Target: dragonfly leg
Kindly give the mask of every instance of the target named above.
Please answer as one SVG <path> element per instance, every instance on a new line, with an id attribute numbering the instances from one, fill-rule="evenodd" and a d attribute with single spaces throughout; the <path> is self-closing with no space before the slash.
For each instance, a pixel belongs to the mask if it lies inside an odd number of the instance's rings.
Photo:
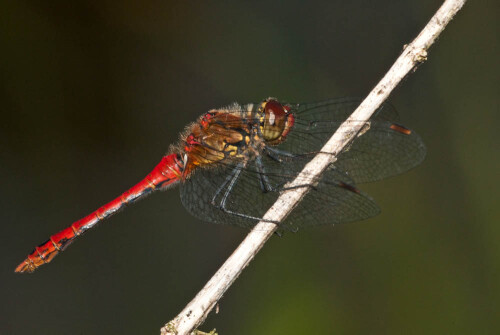
<path id="1" fill-rule="evenodd" d="M 279 156 L 290 158 L 295 158 L 303 156 L 312 155 L 316 154 L 316 152 L 307 153 L 298 155 L 282 150 L 276 149 L 277 148 L 266 147 L 265 149 L 268 156 L 274 160 L 281 163 L 285 162 L 285 160 Z M 299 188 L 304 187 L 310 187 L 315 190 L 315 184 L 303 184 L 292 187 L 283 187 L 288 181 L 282 183 L 277 185 L 277 187 L 272 187 L 272 191 L 282 191 Z M 268 180 L 266 173 L 265 175 L 265 169 L 260 160 L 256 160 L 256 163 L 259 170 L 259 174 L 264 173 L 263 177 Z M 261 181 L 261 188 L 262 186 L 262 179 Z"/>
<path id="2" fill-rule="evenodd" d="M 258 156 L 255 160 L 259 176 L 259 179 L 262 192 L 266 193 L 272 191 L 276 191 L 276 189 L 272 186 L 266 173 L 265 168 L 262 162 L 262 160 L 260 156 Z"/>
<path id="3" fill-rule="evenodd" d="M 284 160 L 282 157 L 292 158 L 296 157 L 296 155 L 288 152 L 267 146 L 265 149 L 268 156 L 274 160 L 281 163 L 285 161 Z"/>
<path id="4" fill-rule="evenodd" d="M 312 189 L 316 189 L 315 185 L 313 184 L 304 184 L 298 185 L 291 187 L 280 187 L 286 183 L 286 182 L 277 185 L 281 186 L 279 187 L 273 187 L 270 182 L 265 170 L 265 166 L 263 165 L 261 160 L 260 157 L 257 157 L 256 161 L 257 169 L 258 167 L 260 185 L 263 192 L 267 192 L 269 191 L 276 192 L 294 189 L 304 187 L 311 187 Z"/>
<path id="5" fill-rule="evenodd" d="M 240 163 L 233 171 L 231 174 L 232 177 L 225 193 L 221 201 L 220 206 L 222 209 L 226 209 L 225 208 L 226 201 L 234 186 L 241 172 L 241 170 Z"/>
<path id="6" fill-rule="evenodd" d="M 314 151 L 298 154 L 294 154 L 287 151 L 282 150 L 275 148 L 269 147 L 269 146 L 264 149 L 269 157 L 274 160 L 278 162 L 282 163 L 286 161 L 287 160 L 283 158 L 291 159 L 294 158 L 303 158 L 312 157 L 322 152 L 320 151 Z M 331 155 L 331 153 L 324 152 L 322 153 L 327 154 Z"/>
<path id="7" fill-rule="evenodd" d="M 211 204 L 215 206 L 216 204 L 216 199 L 219 195 L 221 192 L 231 180 L 235 178 L 235 174 L 239 174 L 244 166 L 244 163 L 239 163 L 227 177 L 223 183 L 219 186 L 214 195 L 212 199 Z"/>
<path id="8" fill-rule="evenodd" d="M 312 184 L 305 184 L 297 185 L 290 187 L 284 187 L 279 190 L 281 190 L 283 191 L 297 189 L 297 188 L 301 188 L 305 187 L 310 188 L 313 190 L 317 190 L 316 185 L 311 183 Z"/>
<path id="9" fill-rule="evenodd" d="M 235 167 L 229 176 L 224 183 L 223 186 L 218 188 L 217 193 L 212 200 L 212 204 L 220 209 L 224 212 L 228 214 L 233 215 L 240 217 L 257 221 L 263 221 L 277 224 L 280 222 L 270 220 L 266 220 L 262 218 L 249 215 L 232 211 L 226 208 L 226 202 L 231 193 L 236 182 L 242 170 L 245 165 L 246 164 L 242 162 Z M 215 205 L 215 200 L 218 195 L 221 191 L 225 185 L 228 185 L 219 205 Z"/>

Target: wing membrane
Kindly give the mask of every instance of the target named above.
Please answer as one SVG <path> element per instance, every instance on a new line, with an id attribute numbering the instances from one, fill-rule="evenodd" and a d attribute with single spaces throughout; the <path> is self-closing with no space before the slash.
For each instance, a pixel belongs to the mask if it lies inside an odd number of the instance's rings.
<path id="1" fill-rule="evenodd" d="M 331 136 L 360 103 L 360 99 L 342 98 L 307 104 L 290 104 L 292 112 L 295 116 L 295 124 L 285 141 L 276 146 L 266 148 L 260 154 L 259 159 L 237 160 L 225 159 L 205 168 L 200 168 L 181 185 L 181 201 L 190 213 L 202 220 L 217 223 L 235 224 L 246 227 L 254 226 L 276 200 L 289 181 L 293 180 L 303 168 L 318 152 Z M 390 104 L 383 104 L 376 112 L 362 132 L 352 140 L 351 144 L 338 155 L 336 161 L 318 178 L 311 184 L 304 182 L 303 187 L 309 187 L 310 191 L 280 226 L 280 230 L 292 230 L 313 225 L 334 224 L 362 220 L 378 214 L 379 209 L 372 198 L 356 188 L 354 184 L 378 180 L 401 173 L 419 164 L 425 156 L 425 147 L 421 139 L 416 133 L 396 124 L 399 115 Z"/>

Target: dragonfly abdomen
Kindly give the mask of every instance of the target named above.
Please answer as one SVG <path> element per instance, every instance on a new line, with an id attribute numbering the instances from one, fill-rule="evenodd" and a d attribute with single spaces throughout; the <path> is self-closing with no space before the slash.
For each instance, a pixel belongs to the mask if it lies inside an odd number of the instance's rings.
<path id="1" fill-rule="evenodd" d="M 184 164 L 179 154 L 174 153 L 164 157 L 158 165 L 144 179 L 127 191 L 115 199 L 83 218 L 75 222 L 71 225 L 58 233 L 53 235 L 45 242 L 36 247 L 16 269 L 15 272 L 32 272 L 43 264 L 48 263 L 60 252 L 66 248 L 75 238 L 94 226 L 99 222 L 112 215 L 128 204 L 146 196 L 153 191 L 171 186 L 179 182 L 183 174 Z"/>

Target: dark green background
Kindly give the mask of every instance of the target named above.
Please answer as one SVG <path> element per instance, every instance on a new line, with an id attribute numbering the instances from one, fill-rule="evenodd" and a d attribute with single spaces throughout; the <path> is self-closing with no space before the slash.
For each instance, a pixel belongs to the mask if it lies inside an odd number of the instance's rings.
<path id="1" fill-rule="evenodd" d="M 366 95 L 438 8 L 442 1 L 302 1 L 204 2 L 20 1 L 2 4 L 0 12 L 0 158 L 1 253 L 0 334 L 155 334 L 187 304 L 247 233 L 234 227 L 205 224 L 191 217 L 181 206 L 177 189 L 154 195 L 125 210 L 79 240 L 52 263 L 31 275 L 14 275 L 14 268 L 34 246 L 131 186 L 150 171 L 188 123 L 209 109 L 237 102 L 256 102 L 271 95 L 287 101 L 312 101 L 334 97 Z M 482 334 L 499 332 L 500 267 L 499 156 L 499 9 L 495 1 L 470 1 L 430 50 L 429 60 L 403 82 L 391 97 L 405 124 L 420 133 L 428 146 L 428 155 L 423 164 L 405 175 L 361 187 L 376 199 L 384 212 L 372 220 L 332 228 L 326 226 L 272 238 L 221 301 L 219 315 L 211 314 L 202 329 L 217 328 L 221 334 Z"/>

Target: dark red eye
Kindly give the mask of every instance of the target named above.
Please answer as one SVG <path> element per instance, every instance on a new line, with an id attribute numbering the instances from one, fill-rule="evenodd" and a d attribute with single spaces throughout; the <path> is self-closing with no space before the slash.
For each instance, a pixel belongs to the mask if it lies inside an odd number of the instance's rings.
<path id="1" fill-rule="evenodd" d="M 265 112 L 267 115 L 271 115 L 270 113 L 274 114 L 272 119 L 276 119 L 278 120 L 283 118 L 286 113 L 283 107 L 278 101 L 274 100 L 270 100 L 266 103 L 265 108 Z"/>

